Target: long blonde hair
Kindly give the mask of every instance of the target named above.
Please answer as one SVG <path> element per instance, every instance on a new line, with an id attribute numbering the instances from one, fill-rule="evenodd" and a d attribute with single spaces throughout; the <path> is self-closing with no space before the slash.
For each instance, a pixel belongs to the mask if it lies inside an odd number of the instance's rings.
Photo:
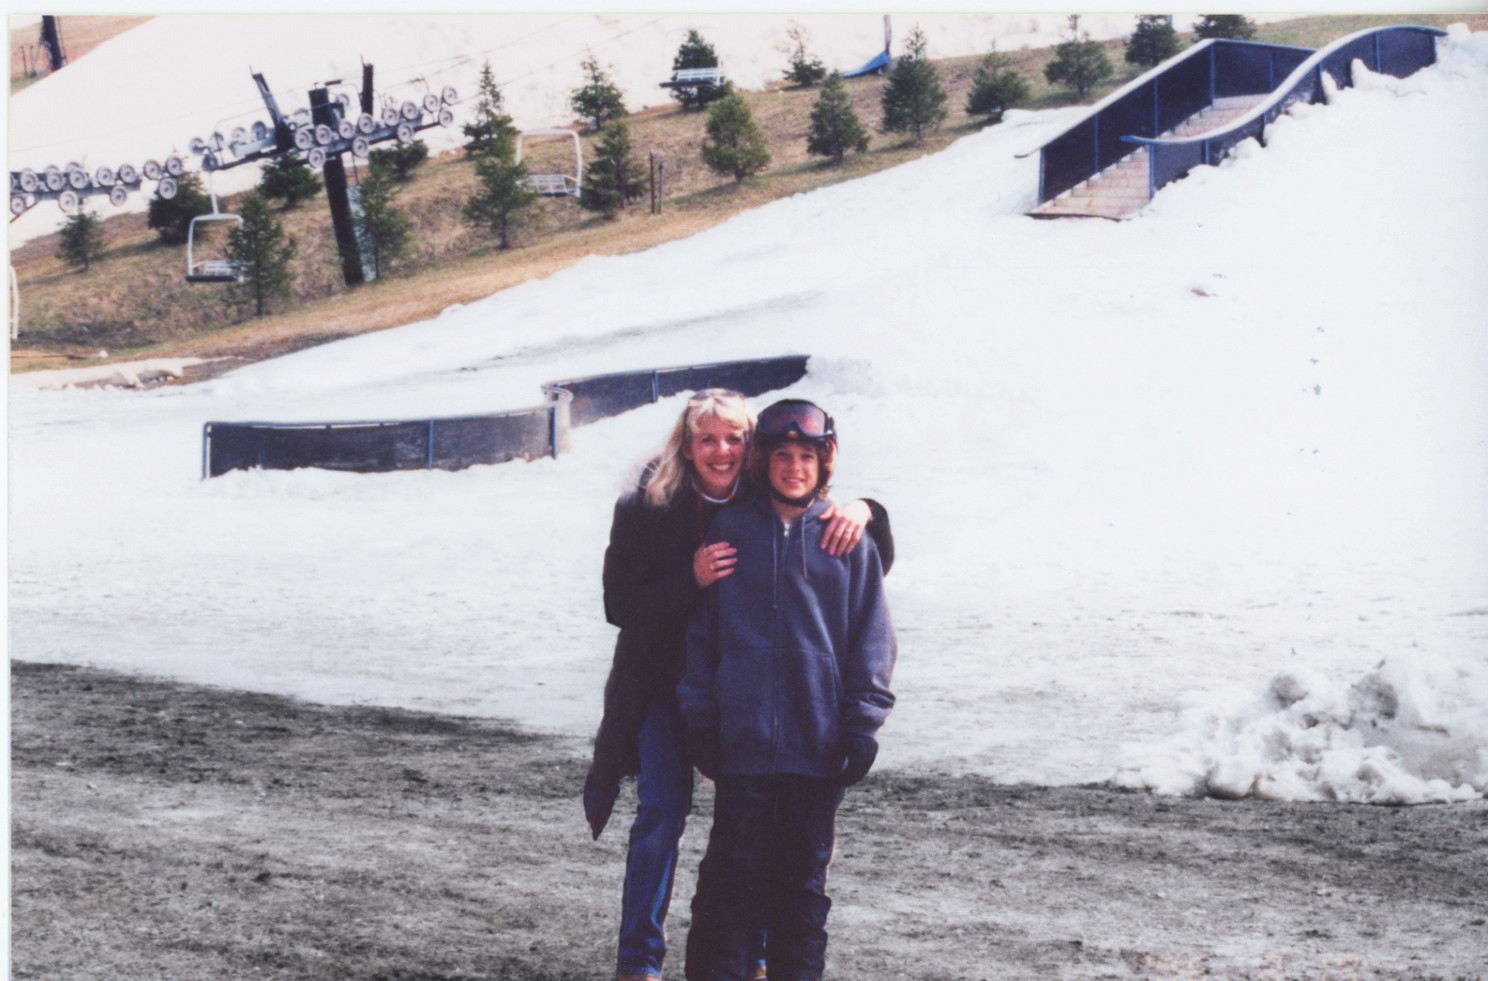
<path id="1" fill-rule="evenodd" d="M 718 419 L 744 430 L 746 441 L 746 459 L 754 428 L 754 415 L 742 394 L 718 387 L 699 390 L 690 398 L 661 452 L 643 492 L 648 505 L 661 508 L 673 502 L 679 493 L 694 478 L 692 464 L 682 453 L 703 421 Z"/>

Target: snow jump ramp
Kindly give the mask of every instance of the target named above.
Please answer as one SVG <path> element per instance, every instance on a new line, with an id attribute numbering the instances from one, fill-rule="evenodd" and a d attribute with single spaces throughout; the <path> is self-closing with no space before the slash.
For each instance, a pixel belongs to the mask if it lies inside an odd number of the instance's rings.
<path id="1" fill-rule="evenodd" d="M 1360 30 L 1319 49 L 1215 39 L 1202 41 L 1142 75 L 1092 106 L 1082 118 L 1041 146 L 1038 204 L 1029 214 L 1037 218 L 1076 217 L 1129 218 L 1143 208 L 1161 187 L 1186 175 L 1195 166 L 1220 163 L 1236 144 L 1254 137 L 1264 146 L 1266 127 L 1297 102 L 1326 102 L 1328 90 L 1352 87 L 1356 63 L 1373 72 L 1403 78 L 1436 61 L 1435 41 L 1447 32 L 1417 25 Z"/>

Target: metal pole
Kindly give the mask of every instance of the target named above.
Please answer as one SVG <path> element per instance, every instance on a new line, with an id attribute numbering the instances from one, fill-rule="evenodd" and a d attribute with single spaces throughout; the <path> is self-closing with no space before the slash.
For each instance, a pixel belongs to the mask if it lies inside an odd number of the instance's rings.
<path id="1" fill-rule="evenodd" d="M 58 71 L 65 63 L 65 58 L 61 42 L 56 16 L 50 15 L 44 15 L 41 20 L 40 41 L 47 52 L 52 71 Z"/>
<path id="2" fill-rule="evenodd" d="M 340 153 L 327 158 L 322 171 L 336 240 L 341 261 L 344 281 L 348 286 L 360 285 L 365 281 L 349 197 L 344 165 Z M 335 128 L 338 124 L 326 88 L 311 89 L 310 100 L 313 122 Z"/>

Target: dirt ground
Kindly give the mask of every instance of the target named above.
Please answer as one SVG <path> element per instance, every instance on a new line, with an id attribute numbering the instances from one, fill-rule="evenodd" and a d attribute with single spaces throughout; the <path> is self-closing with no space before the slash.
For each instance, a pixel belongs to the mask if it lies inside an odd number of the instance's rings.
<path id="1" fill-rule="evenodd" d="M 630 791 L 601 840 L 591 842 L 577 800 L 586 765 L 583 742 L 519 732 L 497 722 L 366 707 L 333 707 L 66 666 L 12 664 L 12 970 L 15 978 L 76 979 L 522 979 L 528 981 L 611 978 Z M 1402 808 L 1174 799 L 1105 789 L 1014 786 L 936 773 L 877 772 L 849 794 L 841 812 L 827 976 L 832 979 L 954 981 L 1030 978 L 1483 979 L 1488 948 L 1488 803 Z M 678 977 L 693 879 L 711 810 L 712 787 L 701 786 L 673 911 L 669 977 Z"/>

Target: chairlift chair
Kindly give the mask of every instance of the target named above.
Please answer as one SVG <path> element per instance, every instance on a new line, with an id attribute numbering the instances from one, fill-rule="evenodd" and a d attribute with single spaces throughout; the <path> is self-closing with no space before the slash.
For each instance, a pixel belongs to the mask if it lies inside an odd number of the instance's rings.
<path id="1" fill-rule="evenodd" d="M 207 224 L 228 222 L 242 224 L 241 215 L 219 212 L 215 192 L 208 187 L 211 195 L 212 213 L 193 217 L 189 225 L 186 256 L 187 269 L 185 278 L 188 283 L 230 283 L 243 282 L 244 278 L 231 261 L 224 257 L 216 257 L 197 261 L 194 256 L 201 232 Z"/>
<path id="2" fill-rule="evenodd" d="M 583 172 L 583 161 L 579 135 L 575 130 L 552 128 L 518 133 L 516 148 L 516 162 L 521 162 L 524 138 L 543 136 L 567 136 L 572 138 L 575 163 L 575 171 L 572 175 L 565 173 L 531 174 L 525 179 L 526 186 L 537 194 L 550 197 L 575 196 L 580 194 Z"/>
<path id="3" fill-rule="evenodd" d="M 660 83 L 660 87 L 675 88 L 710 88 L 723 85 L 725 78 L 722 66 L 676 69 L 669 80 Z"/>

